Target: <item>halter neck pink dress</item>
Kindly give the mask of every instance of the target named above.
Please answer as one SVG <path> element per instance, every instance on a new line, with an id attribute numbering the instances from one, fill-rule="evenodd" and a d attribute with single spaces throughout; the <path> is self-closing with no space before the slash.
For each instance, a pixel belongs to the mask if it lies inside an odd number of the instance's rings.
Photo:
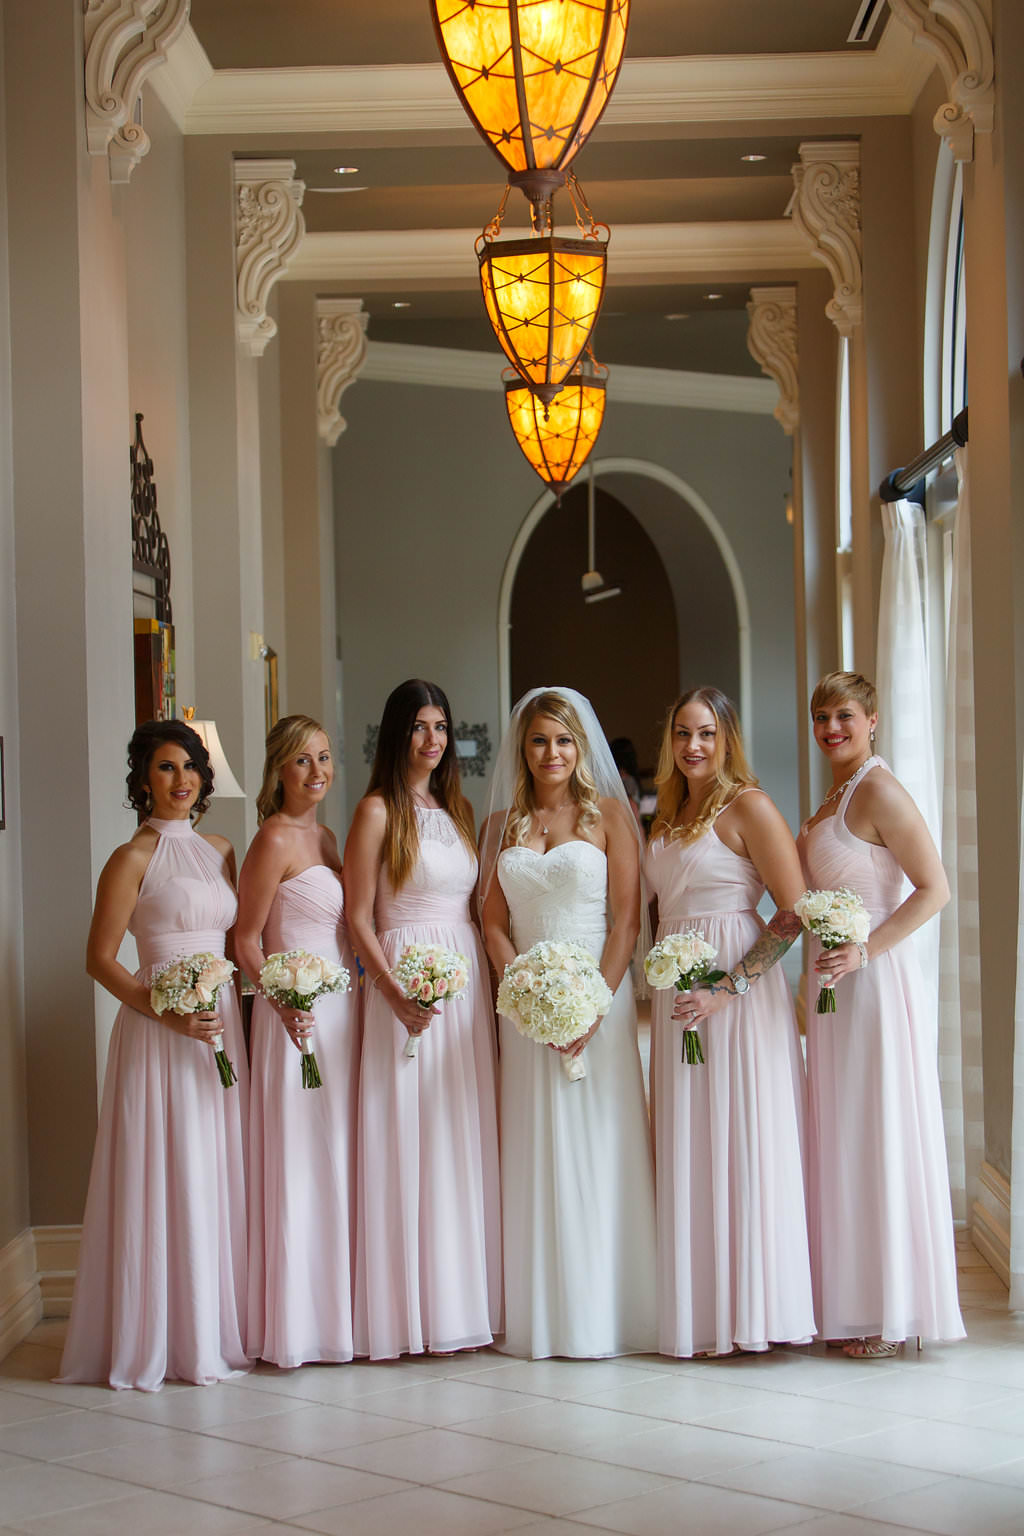
<path id="1" fill-rule="evenodd" d="M 314 1004 L 314 1048 L 323 1083 L 319 1089 L 303 1089 L 301 1059 L 276 1011 L 260 996 L 255 1000 L 252 1029 L 252 1105 L 250 1151 L 249 1353 L 286 1368 L 309 1362 L 351 1360 L 353 1353 L 352 1322 L 355 1227 L 355 1180 L 360 1030 L 356 967 L 345 930 L 341 876 L 323 864 L 313 865 L 278 886 L 262 936 L 264 954 L 302 948 L 347 967 L 353 984 L 349 992 L 324 996 Z"/>
<path id="2" fill-rule="evenodd" d="M 468 908 L 478 865 L 446 811 L 417 806 L 419 857 L 410 877 L 397 893 L 382 867 L 375 900 L 376 934 L 391 967 L 408 943 L 433 942 L 467 956 L 471 978 L 465 996 L 443 1006 L 423 1035 L 415 1059 L 402 1054 L 408 1034 L 377 988 L 366 993 L 360 1097 L 356 1353 L 377 1359 L 424 1351 L 443 1352 L 489 1344 L 501 1325 L 501 1248 L 494 1019 L 486 957 Z"/>
<path id="3" fill-rule="evenodd" d="M 690 1066 L 681 1060 L 682 1024 L 672 1019 L 676 989 L 652 992 L 652 1085 L 658 1225 L 658 1308 L 660 1353 L 676 1356 L 765 1349 L 773 1342 L 808 1342 L 815 1332 L 805 1200 L 805 1079 L 793 1001 L 782 969 L 777 965 L 754 982 L 748 995 L 732 1000 L 698 1026 L 705 1064 Z M 753 862 L 728 848 L 712 827 L 692 843 L 656 838 L 648 848 L 645 870 L 649 893 L 658 899 L 659 937 L 693 928 L 717 949 L 716 969 L 732 969 L 757 940 L 764 926 L 755 909 L 765 889 Z"/>
<path id="4" fill-rule="evenodd" d="M 237 1086 L 222 1088 L 211 1047 L 123 1005 L 112 1032 L 87 1200 L 71 1318 L 59 1379 L 64 1382 L 109 1382 L 112 1387 L 157 1391 L 166 1378 L 207 1384 L 245 1370 L 246 1253 L 244 1127 L 248 1098 L 246 1055 L 234 987 L 223 988 L 217 1004 L 227 1053 L 238 1076 Z M 140 978 L 147 980 L 170 960 L 203 951 L 224 954 L 226 932 L 235 922 L 237 903 L 220 854 L 185 821 L 148 821 L 160 837 L 144 876 L 129 927 L 137 942 Z"/>
<path id="5" fill-rule="evenodd" d="M 950 1340 L 966 1336 L 959 1310 L 950 1197 L 937 1064 L 937 1019 L 924 1005 L 924 987 L 909 938 L 841 980 L 835 989 L 836 1013 L 819 1015 L 814 1011 L 818 987 L 811 967 L 821 950 L 813 939 L 806 1015 L 809 1104 L 811 1246 L 819 1323 L 827 1338 L 878 1337 L 895 1342 L 914 1336 Z M 863 899 L 874 930 L 903 900 L 903 871 L 889 850 L 858 838 L 845 823 L 850 800 L 868 772 L 888 769 L 874 756 L 844 792 L 832 817 L 802 829 L 798 846 L 810 889 L 852 888 Z"/>

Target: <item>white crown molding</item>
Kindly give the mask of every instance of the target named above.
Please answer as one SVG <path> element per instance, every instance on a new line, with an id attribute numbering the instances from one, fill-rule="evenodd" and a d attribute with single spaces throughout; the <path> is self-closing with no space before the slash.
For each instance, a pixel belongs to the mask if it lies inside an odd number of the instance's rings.
<path id="1" fill-rule="evenodd" d="M 609 273 L 612 283 L 630 276 L 703 274 L 720 278 L 735 272 L 750 277 L 813 267 L 816 261 L 790 219 L 770 221 L 732 221 L 686 224 L 619 225 L 613 229 L 609 251 Z M 307 233 L 286 272 L 287 280 L 330 281 L 456 278 L 475 286 L 478 280 L 478 265 L 473 246 L 480 232 L 466 228 Z"/>
<path id="2" fill-rule="evenodd" d="M 304 184 L 294 179 L 295 163 L 290 160 L 234 161 L 236 258 L 236 338 L 243 354 L 259 358 L 278 328 L 266 311 L 271 288 L 284 273 L 303 236 L 305 227 L 301 212 Z"/>
<path id="3" fill-rule="evenodd" d="M 186 28 L 191 0 L 85 0 L 84 35 L 85 100 L 88 151 L 94 155 L 107 155 L 111 182 L 124 184 L 151 146 L 141 122 L 140 97 L 145 79 L 164 62 L 169 49 Z"/>
<path id="4" fill-rule="evenodd" d="M 938 62 L 950 98 L 939 107 L 932 122 L 936 132 L 947 141 L 955 160 L 968 163 L 974 156 L 974 132 L 992 133 L 994 108 L 994 54 L 989 22 L 976 0 L 889 0 L 893 16 L 908 30 L 914 44 L 931 54 Z"/>
<path id="5" fill-rule="evenodd" d="M 795 227 L 800 231 L 815 259 L 825 265 L 833 279 L 833 297 L 826 306 L 826 313 L 842 336 L 848 337 L 863 319 L 859 166 L 859 145 L 858 141 L 826 142 L 800 144 L 800 161 L 791 168 L 796 188 L 789 207 Z"/>
<path id="6" fill-rule="evenodd" d="M 770 415 L 778 397 L 773 383 L 756 378 L 616 365 L 610 368 L 606 394 L 611 402 Z M 468 350 L 369 341 L 361 380 L 499 392 L 504 388 L 503 372 L 508 365 L 500 352 L 484 353 Z"/>
<path id="7" fill-rule="evenodd" d="M 179 130 L 185 133 L 187 112 L 197 93 L 213 79 L 215 72 L 193 28 L 188 23 L 167 52 L 164 68 L 156 72 L 146 85 L 158 97 Z"/>
<path id="8" fill-rule="evenodd" d="M 753 287 L 747 307 L 750 323 L 747 341 L 750 353 L 766 374 L 778 386 L 779 398 L 773 413 L 787 435 L 792 435 L 799 423 L 799 391 L 797 337 L 797 296 L 795 287 Z"/>
<path id="9" fill-rule="evenodd" d="M 367 350 L 366 331 L 368 316 L 362 309 L 362 299 L 318 298 L 315 305 L 317 332 L 317 359 L 316 363 L 318 428 L 319 435 L 332 448 L 348 425 L 338 409 L 341 395 L 357 378 L 365 363 Z"/>
<path id="10" fill-rule="evenodd" d="M 914 47 L 904 27 L 889 24 L 876 50 L 811 54 L 625 59 L 614 95 L 602 120 L 603 135 L 613 138 L 616 125 L 772 120 L 808 117 L 899 115 L 910 111 L 934 65 Z M 442 64 L 213 71 L 193 33 L 177 44 L 184 57 L 175 60 L 180 101 L 187 103 L 178 125 L 190 135 L 332 131 L 336 133 L 463 130 L 467 123 Z"/>

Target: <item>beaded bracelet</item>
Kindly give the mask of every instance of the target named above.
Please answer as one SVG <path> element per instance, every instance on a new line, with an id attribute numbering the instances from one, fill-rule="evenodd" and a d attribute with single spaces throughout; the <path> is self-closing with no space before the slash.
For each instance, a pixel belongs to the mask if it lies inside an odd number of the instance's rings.
<path id="1" fill-rule="evenodd" d="M 866 943 L 857 940 L 857 945 L 860 955 L 860 969 L 866 968 L 869 962 L 869 957 Z"/>

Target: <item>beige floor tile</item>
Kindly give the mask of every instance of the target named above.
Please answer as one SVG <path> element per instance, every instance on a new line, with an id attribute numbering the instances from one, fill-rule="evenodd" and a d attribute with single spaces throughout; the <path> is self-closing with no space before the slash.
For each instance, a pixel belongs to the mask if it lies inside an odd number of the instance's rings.
<path id="1" fill-rule="evenodd" d="M 130 1496 L 84 1509 L 73 1509 L 25 1523 L 19 1529 L 28 1536 L 178 1536 L 236 1536 L 246 1528 L 252 1529 L 252 1517 L 244 1513 L 160 1492 L 139 1493 L 136 1489 Z"/>
<path id="2" fill-rule="evenodd" d="M 112 1500 L 135 1493 L 136 1489 L 116 1481 L 46 1463 L 35 1462 L 27 1466 L 19 1466 L 0 1472 L 0 1519 L 17 1525 L 31 1518 Z"/>
<path id="3" fill-rule="evenodd" d="M 775 1536 L 787 1536 L 788 1531 L 794 1531 L 800 1536 L 898 1536 L 893 1526 L 856 1515 L 830 1514 L 793 1527 L 786 1527 L 775 1533 Z"/>
<path id="4" fill-rule="evenodd" d="M 516 1466 L 460 1478 L 445 1484 L 447 1491 L 493 1500 L 513 1507 L 553 1515 L 566 1515 L 632 1498 L 647 1492 L 672 1485 L 669 1479 L 659 1475 L 560 1454 L 541 1456 Z"/>
<path id="5" fill-rule="evenodd" d="M 1016 1393 L 1013 1388 L 988 1380 L 977 1381 L 926 1368 L 889 1371 L 887 1361 L 877 1361 L 872 1378 L 852 1380 L 848 1384 L 836 1383 L 812 1391 L 814 1396 L 831 1401 L 913 1415 L 940 1417 L 946 1412 L 960 1412 L 996 1403 L 1005 1403 L 1008 1410 L 1024 1405 L 1024 1394 Z"/>
<path id="6" fill-rule="evenodd" d="M 473 1419 L 489 1417 L 518 1409 L 548 1406 L 543 1397 L 505 1391 L 491 1387 L 474 1385 L 463 1380 L 435 1380 L 375 1395 L 365 1403 L 368 1411 L 433 1427 L 444 1427 Z"/>
<path id="7" fill-rule="evenodd" d="M 590 1393 L 637 1384 L 665 1373 L 652 1363 L 637 1366 L 631 1362 L 606 1360 L 578 1361 L 551 1359 L 550 1360 L 510 1362 L 501 1369 L 483 1371 L 467 1380 L 479 1385 L 561 1399 L 575 1399 L 579 1394 Z"/>
<path id="8" fill-rule="evenodd" d="M 656 1418 L 624 1413 L 574 1402 L 549 1402 L 536 1409 L 520 1410 L 493 1418 L 466 1423 L 463 1427 L 465 1433 L 517 1444 L 581 1455 L 598 1455 L 633 1435 L 660 1427 L 661 1422 Z"/>
<path id="9" fill-rule="evenodd" d="M 301 1529 L 314 1531 L 326 1536 L 395 1536 L 409 1531 L 416 1536 L 491 1536 L 526 1525 L 535 1518 L 531 1513 L 516 1511 L 502 1505 L 422 1487 L 414 1493 L 397 1493 L 335 1510 L 323 1510 L 296 1523 Z"/>
<path id="10" fill-rule="evenodd" d="M 761 1398 L 757 1407 L 712 1414 L 703 1420 L 707 1427 L 809 1447 L 834 1445 L 850 1438 L 886 1428 L 892 1430 L 917 1421 L 909 1416 L 806 1397 L 780 1395 Z"/>
<path id="11" fill-rule="evenodd" d="M 650 1381 L 580 1396 L 577 1400 L 598 1407 L 682 1422 L 690 1422 L 717 1413 L 757 1407 L 765 1402 L 766 1394 L 757 1390 L 691 1374 L 659 1377 Z"/>
<path id="12" fill-rule="evenodd" d="M 731 1469 L 767 1462 L 792 1454 L 793 1447 L 784 1443 L 712 1429 L 706 1426 L 673 1424 L 629 1437 L 616 1446 L 609 1446 L 602 1453 L 607 1460 L 616 1464 L 697 1481 Z"/>
<path id="13" fill-rule="evenodd" d="M 840 1453 L 898 1463 L 905 1466 L 931 1469 L 940 1474 L 968 1475 L 1020 1459 L 1020 1438 L 994 1431 L 922 1420 L 845 1440 L 832 1447 Z"/>
<path id="14" fill-rule="evenodd" d="M 205 1431 L 234 1424 L 240 1424 L 269 1415 L 279 1415 L 303 1406 L 300 1401 L 268 1394 L 250 1392 L 239 1386 L 219 1384 L 205 1387 L 193 1387 L 168 1394 L 166 1387 L 158 1393 L 122 1392 L 116 1394 L 113 1403 L 102 1411 L 114 1415 L 162 1424 L 179 1429 Z"/>
<path id="15" fill-rule="evenodd" d="M 348 1408 L 320 1404 L 310 1405 L 292 1404 L 292 1411 L 277 1415 L 269 1415 L 242 1423 L 212 1427 L 207 1431 L 213 1437 L 301 1456 L 318 1456 L 322 1453 L 407 1434 L 411 1427 L 407 1421 L 389 1418 L 367 1412 L 356 1412 Z"/>
<path id="16" fill-rule="evenodd" d="M 537 1454 L 536 1448 L 506 1443 L 447 1429 L 425 1429 L 401 1437 L 337 1450 L 319 1457 L 335 1464 L 362 1468 L 382 1475 L 408 1479 L 414 1482 L 434 1485 L 457 1476 L 501 1468 L 528 1460 Z"/>
<path id="17" fill-rule="evenodd" d="M 319 1510 L 338 1507 L 407 1487 L 399 1481 L 358 1470 L 335 1466 L 299 1457 L 287 1457 L 260 1468 L 224 1476 L 201 1479 L 188 1485 L 189 1498 L 269 1518 L 289 1520 Z"/>
<path id="18" fill-rule="evenodd" d="M 818 1449 L 801 1451 L 758 1464 L 706 1475 L 704 1481 L 736 1490 L 838 1512 L 851 1510 L 884 1496 L 924 1487 L 936 1481 L 936 1475 L 931 1471 L 849 1456 Z"/>
<path id="19" fill-rule="evenodd" d="M 59 1413 L 68 1411 L 68 1405 L 5 1390 L 0 1390 L 0 1426 L 47 1418 Z"/>
<path id="20" fill-rule="evenodd" d="M 866 1503 L 858 1512 L 867 1517 L 944 1536 L 1019 1536 L 1024 1527 L 1024 1490 L 1012 1489 L 961 1477 L 950 1477 L 919 1490 L 895 1495 Z"/>
<path id="21" fill-rule="evenodd" d="M 17 1424 L 9 1424 L 0 1429 L 0 1449 L 46 1461 L 55 1461 L 90 1451 L 107 1449 L 117 1446 L 135 1445 L 142 1456 L 146 1444 L 160 1441 L 160 1429 L 149 1424 L 112 1415 L 84 1410 L 70 1410 L 51 1416 Z"/>
<path id="22" fill-rule="evenodd" d="M 690 1532 L 700 1536 L 759 1536 L 811 1520 L 816 1512 L 792 1503 L 756 1497 L 703 1484 L 677 1483 L 663 1489 L 589 1511 L 576 1517 L 581 1521 L 631 1536 L 666 1536 L 670 1533 Z"/>
<path id="23" fill-rule="evenodd" d="M 69 1458 L 61 1465 L 153 1489 L 183 1490 L 194 1480 L 218 1474 L 230 1474 L 247 1468 L 265 1465 L 281 1458 L 281 1453 L 208 1436 L 175 1431 L 161 1428 L 155 1441 L 140 1445 L 118 1446 L 108 1450 L 95 1451 Z"/>

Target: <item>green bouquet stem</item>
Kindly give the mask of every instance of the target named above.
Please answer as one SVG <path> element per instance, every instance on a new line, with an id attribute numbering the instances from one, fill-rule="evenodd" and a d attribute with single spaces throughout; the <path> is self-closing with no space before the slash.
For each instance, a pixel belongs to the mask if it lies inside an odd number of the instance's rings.
<path id="1" fill-rule="evenodd" d="M 315 1053 L 312 1049 L 307 1052 L 304 1048 L 301 1056 L 302 1068 L 302 1085 L 304 1089 L 319 1089 L 322 1085 L 322 1080 Z"/>
<path id="2" fill-rule="evenodd" d="M 214 1048 L 215 1060 L 220 1080 L 223 1088 L 227 1089 L 231 1087 L 238 1081 L 233 1065 L 224 1049 L 224 1037 L 221 1033 L 213 1038 L 211 1042 Z"/>
<path id="3" fill-rule="evenodd" d="M 836 1012 L 836 996 L 834 987 L 830 985 L 819 986 L 819 992 L 814 1012 L 819 1015 Z M 827 950 L 839 946 L 822 944 L 823 949 Z"/>

